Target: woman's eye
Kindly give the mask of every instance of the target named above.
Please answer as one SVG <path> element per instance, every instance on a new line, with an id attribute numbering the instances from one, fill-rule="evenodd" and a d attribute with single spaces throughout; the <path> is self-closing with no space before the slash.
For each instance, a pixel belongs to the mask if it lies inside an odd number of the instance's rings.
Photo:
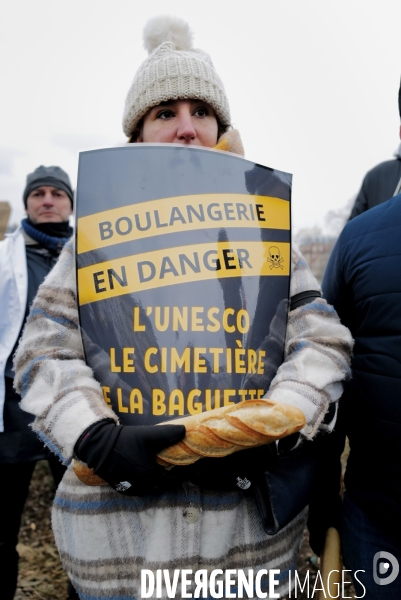
<path id="1" fill-rule="evenodd" d="M 170 110 L 163 110 L 157 114 L 157 118 L 164 119 L 168 119 L 174 116 L 173 112 Z"/>
<path id="2" fill-rule="evenodd" d="M 198 108 L 195 112 L 195 115 L 199 117 L 203 117 L 207 116 L 208 112 L 206 108 L 204 107 L 200 107 L 202 108 Z"/>

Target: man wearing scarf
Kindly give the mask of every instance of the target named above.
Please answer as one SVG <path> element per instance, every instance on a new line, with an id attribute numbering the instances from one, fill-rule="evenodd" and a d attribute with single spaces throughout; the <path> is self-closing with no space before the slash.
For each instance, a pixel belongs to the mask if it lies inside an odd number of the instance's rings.
<path id="1" fill-rule="evenodd" d="M 68 175 L 58 166 L 41 166 L 28 176 L 23 198 L 27 216 L 16 230 L 0 244 L 0 356 L 0 479 L 1 483 L 0 506 L 0 595 L 5 600 L 12 600 L 16 589 L 18 570 L 18 554 L 16 548 L 21 518 L 35 464 L 38 460 L 47 459 L 57 486 L 64 472 L 64 467 L 59 461 L 42 443 L 30 427 L 33 417 L 19 408 L 20 397 L 13 389 L 14 372 L 12 360 L 32 302 L 36 295 L 38 288 L 55 264 L 64 245 L 72 235 L 69 219 L 73 206 L 73 193 Z M 70 590 L 70 598 L 76 598 L 74 590 Z"/>

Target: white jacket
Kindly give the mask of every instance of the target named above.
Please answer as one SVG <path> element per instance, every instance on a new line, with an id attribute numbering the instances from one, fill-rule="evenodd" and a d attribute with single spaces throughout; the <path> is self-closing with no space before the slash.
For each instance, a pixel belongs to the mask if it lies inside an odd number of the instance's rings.
<path id="1" fill-rule="evenodd" d="M 11 234 L 7 235 L 5 240 L 0 242 L 0 370 L 0 432 L 4 431 L 3 411 L 5 398 L 5 383 L 4 374 L 7 360 L 14 347 L 21 329 L 26 309 L 28 286 L 28 279 L 25 243 L 22 227 L 20 226 Z"/>

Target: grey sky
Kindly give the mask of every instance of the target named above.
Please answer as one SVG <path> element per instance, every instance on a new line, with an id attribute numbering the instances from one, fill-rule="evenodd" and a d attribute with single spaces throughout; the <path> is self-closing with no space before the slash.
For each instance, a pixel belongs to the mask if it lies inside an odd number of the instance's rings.
<path id="1" fill-rule="evenodd" d="M 230 103 L 234 126 L 240 130 L 248 159 L 293 173 L 293 212 L 295 229 L 320 223 L 329 210 L 342 207 L 359 188 L 364 173 L 376 163 L 390 158 L 398 143 L 399 120 L 397 102 L 400 68 L 399 24 L 401 20 L 400 0 L 249 0 L 240 4 L 207 0 L 197 3 L 180 0 L 143 2 L 132 0 L 2 0 L 0 4 L 0 199 L 8 199 L 14 207 L 12 221 L 23 217 L 21 197 L 26 175 L 40 164 L 58 164 L 68 171 L 75 185 L 79 150 L 124 142 L 121 119 L 125 96 L 137 68 L 146 55 L 142 45 L 142 28 L 148 17 L 167 12 L 186 18 L 195 34 L 195 45 L 209 52 L 225 84 Z"/>

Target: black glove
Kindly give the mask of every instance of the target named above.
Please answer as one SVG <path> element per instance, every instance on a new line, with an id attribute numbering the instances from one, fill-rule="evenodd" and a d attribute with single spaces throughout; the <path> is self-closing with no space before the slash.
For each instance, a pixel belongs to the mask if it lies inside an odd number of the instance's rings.
<path id="1" fill-rule="evenodd" d="M 178 467 L 182 476 L 201 488 L 220 491 L 227 491 L 252 490 L 252 485 L 256 483 L 258 477 L 261 477 L 261 460 L 259 448 L 241 450 L 223 458 L 204 458 L 187 467 Z"/>
<path id="2" fill-rule="evenodd" d="M 185 427 L 181 425 L 141 426 L 132 426 L 116 425 L 112 419 L 105 419 L 90 426 L 81 436 L 77 442 L 74 449 L 77 458 L 84 462 L 91 468 L 115 490 L 125 495 L 132 496 L 142 496 L 159 493 L 179 487 L 182 480 L 156 463 L 156 454 L 163 449 L 181 441 L 185 435 Z"/>

